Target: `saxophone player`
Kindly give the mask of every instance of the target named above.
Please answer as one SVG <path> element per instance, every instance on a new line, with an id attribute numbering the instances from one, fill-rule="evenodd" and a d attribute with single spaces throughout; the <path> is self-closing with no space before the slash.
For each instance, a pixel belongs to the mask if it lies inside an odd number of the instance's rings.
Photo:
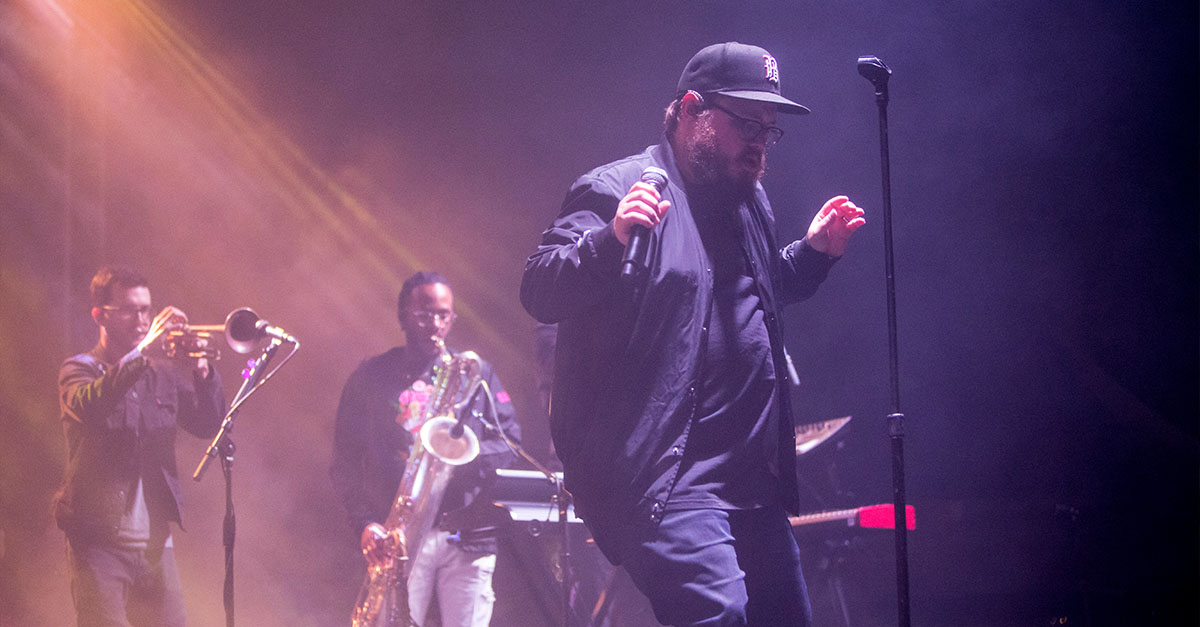
<path id="1" fill-rule="evenodd" d="M 453 293 L 447 280 L 434 272 L 418 272 L 404 282 L 398 297 L 398 318 L 407 343 L 364 361 L 347 380 L 337 409 L 331 478 L 369 567 L 384 562 L 392 549 L 384 523 L 399 486 L 417 432 L 423 424 L 437 365 L 441 362 L 444 341 L 454 323 Z M 407 598 L 413 624 L 422 626 L 436 596 L 442 626 L 487 627 L 495 600 L 492 584 L 497 548 L 496 528 L 507 520 L 507 512 L 492 505 L 489 493 L 495 470 L 516 460 L 497 432 L 484 427 L 474 409 L 484 410 L 483 393 L 471 406 L 463 409 L 465 424 L 480 437 L 480 455 L 471 463 L 456 467 L 443 494 L 436 527 L 418 546 L 406 547 L 412 561 L 407 580 Z M 498 425 L 510 441 L 519 440 L 519 428 L 511 402 L 489 363 L 481 362 L 481 377 L 493 394 Z"/>

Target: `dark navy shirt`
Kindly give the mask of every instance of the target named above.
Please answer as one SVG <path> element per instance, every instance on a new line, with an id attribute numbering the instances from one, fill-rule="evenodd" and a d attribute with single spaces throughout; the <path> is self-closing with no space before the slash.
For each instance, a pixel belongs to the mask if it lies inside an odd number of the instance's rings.
<path id="1" fill-rule="evenodd" d="M 696 416 L 682 464 L 680 477 L 667 510 L 703 508 L 748 509 L 778 502 L 776 491 L 778 471 L 774 464 L 778 443 L 775 402 L 776 382 L 762 300 L 743 246 L 744 233 L 736 212 L 726 207 L 713 210 L 697 208 L 696 221 L 713 273 L 713 297 L 711 302 L 707 340 L 703 351 L 697 395 Z"/>

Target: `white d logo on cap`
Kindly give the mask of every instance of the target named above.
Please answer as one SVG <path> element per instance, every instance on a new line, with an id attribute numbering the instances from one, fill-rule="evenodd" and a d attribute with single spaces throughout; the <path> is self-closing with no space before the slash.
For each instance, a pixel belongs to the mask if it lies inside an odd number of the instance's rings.
<path id="1" fill-rule="evenodd" d="M 779 81 L 779 75 L 777 62 L 775 58 L 767 53 L 763 55 L 765 71 L 765 78 L 772 83 L 778 85 Z"/>

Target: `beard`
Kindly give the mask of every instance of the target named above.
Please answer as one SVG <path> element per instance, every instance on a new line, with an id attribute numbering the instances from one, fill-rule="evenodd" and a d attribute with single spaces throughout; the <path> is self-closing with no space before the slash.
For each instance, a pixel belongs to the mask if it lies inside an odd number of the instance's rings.
<path id="1" fill-rule="evenodd" d="M 747 145 L 733 159 L 720 152 L 710 112 L 700 116 L 692 134 L 683 138 L 682 145 L 684 159 L 692 176 L 692 183 L 696 191 L 705 196 L 739 201 L 753 198 L 756 186 L 766 173 L 766 152 L 755 145 Z"/>

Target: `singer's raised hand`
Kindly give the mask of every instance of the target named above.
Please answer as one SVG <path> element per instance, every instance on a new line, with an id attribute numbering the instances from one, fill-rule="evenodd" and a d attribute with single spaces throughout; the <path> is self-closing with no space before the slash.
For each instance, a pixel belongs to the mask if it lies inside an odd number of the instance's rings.
<path id="1" fill-rule="evenodd" d="M 807 232 L 807 239 L 810 247 L 831 257 L 841 257 L 844 253 L 849 239 L 853 232 L 865 224 L 864 211 L 858 207 L 845 196 L 837 196 L 827 201 L 814 217 Z"/>
<path id="2" fill-rule="evenodd" d="M 642 226 L 648 229 L 653 229 L 659 222 L 670 207 L 670 201 L 662 200 L 660 195 L 651 184 L 639 181 L 633 185 L 625 197 L 619 202 L 613 225 L 615 234 L 622 245 L 627 245 L 633 226 Z"/>

